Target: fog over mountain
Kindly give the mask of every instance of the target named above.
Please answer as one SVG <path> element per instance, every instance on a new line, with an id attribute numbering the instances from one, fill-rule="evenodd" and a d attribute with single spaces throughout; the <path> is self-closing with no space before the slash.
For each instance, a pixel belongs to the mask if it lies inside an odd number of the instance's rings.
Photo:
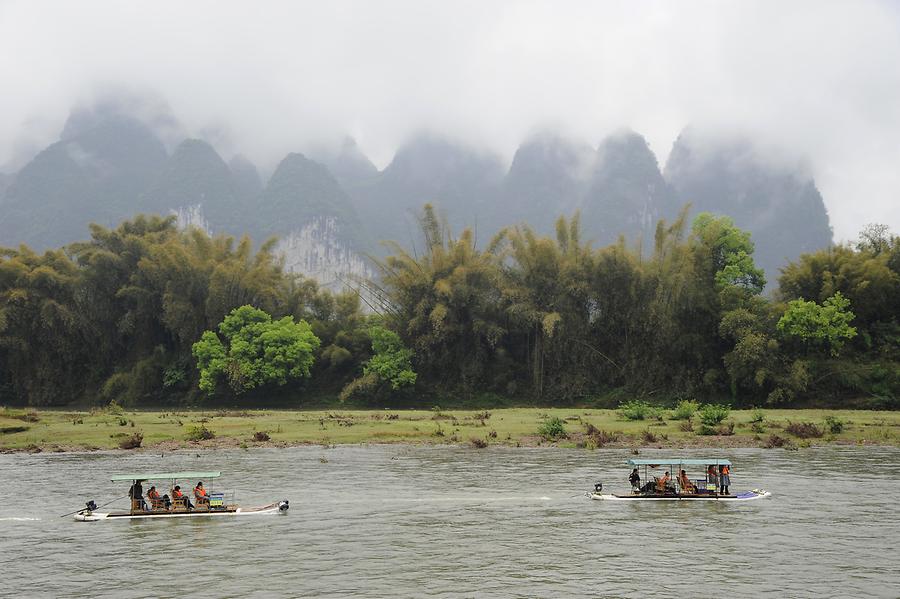
<path id="1" fill-rule="evenodd" d="M 143 200 L 142 193 L 152 185 L 167 161 L 166 147 L 154 133 L 137 119 L 119 114 L 109 114 L 98 120 L 86 117 L 84 112 L 78 110 L 66 123 L 58 141 L 43 149 L 16 174 L 0 200 L 0 238 L 6 246 L 26 242 L 40 249 L 84 238 L 88 222 L 111 225 L 135 213 L 156 211 L 156 206 Z"/>
<path id="2" fill-rule="evenodd" d="M 338 149 L 348 135 L 380 170 L 389 165 L 398 150 L 424 130 L 511 163 L 520 143 L 546 129 L 595 146 L 623 126 L 643 135 L 660 164 L 666 164 L 673 141 L 687 125 L 725 140 L 750 138 L 770 162 L 802 162 L 821 191 L 838 240 L 853 239 L 866 222 L 883 222 L 900 231 L 900 57 L 900 5 L 891 1 L 722 3 L 713 1 L 669 2 L 399 2 L 387 6 L 363 1 L 282 3 L 159 2 L 148 5 L 91 1 L 65 3 L 8 0 L 0 3 L 0 77 L 7 93 L 0 94 L 0 170 L 6 180 L 56 140 L 73 106 L 92 107 L 111 93 L 136 97 L 139 120 L 150 127 L 170 154 L 185 137 L 209 141 L 226 161 L 241 152 L 266 178 L 290 151 L 313 157 L 317 146 Z M 168 122 L 158 107 L 167 103 L 179 122 Z M 333 169 L 333 175 L 343 186 L 350 174 Z"/>
<path id="3" fill-rule="evenodd" d="M 275 236 L 288 268 L 312 276 L 328 285 L 340 285 L 346 276 L 373 274 L 365 255 L 388 251 L 380 241 L 393 240 L 410 248 L 418 242 L 417 217 L 425 201 L 436 205 L 454 232 L 473 226 L 482 244 L 503 227 L 525 223 L 541 233 L 551 233 L 558 216 L 580 213 L 584 238 L 599 247 L 623 237 L 650 249 L 657 221 L 675 219 L 683 207 L 729 215 L 754 235 L 759 263 L 774 281 L 779 267 L 802 253 L 828 246 L 832 240 L 828 214 L 815 182 L 801 165 L 769 160 L 749 138 L 709 138 L 689 128 L 675 142 L 663 173 L 645 138 L 632 130 L 618 130 L 591 146 L 547 129 L 524 140 L 508 166 L 498 155 L 434 133 L 422 133 L 403 145 L 386 167 L 380 171 L 350 138 L 338 146 L 313 149 L 313 159 L 297 151 L 286 154 L 267 177 L 261 177 L 255 165 L 238 152 L 227 161 L 209 141 L 193 138 L 164 142 L 157 122 L 166 123 L 162 133 L 180 130 L 173 114 L 148 121 L 133 98 L 118 104 L 109 98 L 95 106 L 74 109 L 59 137 L 10 178 L 0 198 L 0 244 L 26 243 L 37 249 L 56 247 L 84 238 L 90 221 L 110 226 L 139 212 L 175 214 L 181 226 L 195 225 L 211 233 L 248 234 L 258 243 Z"/>
<path id="4" fill-rule="evenodd" d="M 499 157 L 449 140 L 428 134 L 419 136 L 400 147 L 390 164 L 375 177 L 353 189 L 357 209 L 378 240 L 395 240 L 405 245 L 418 241 L 416 216 L 425 202 L 432 202 L 443 212 L 453 230 L 459 232 L 465 225 L 484 229 L 482 233 L 489 235 L 494 232 L 485 229 L 489 218 L 493 213 L 493 200 L 504 176 L 505 166 Z"/>
<path id="5" fill-rule="evenodd" d="M 677 201 L 689 201 L 696 210 L 727 214 L 742 228 L 752 231 L 756 250 L 756 263 L 766 269 L 771 280 L 781 266 L 801 253 L 814 251 L 828 246 L 833 237 L 822 197 L 814 181 L 802 168 L 789 168 L 783 163 L 770 163 L 746 139 L 706 140 L 689 129 L 681 135 L 675 143 L 666 165 L 665 176 L 673 188 Z"/>
<path id="6" fill-rule="evenodd" d="M 673 219 L 684 204 L 728 215 L 753 234 L 759 260 L 772 279 L 785 261 L 835 241 L 852 240 L 865 224 L 878 221 L 900 231 L 900 8 L 892 2 L 862 1 L 851 4 L 762 2 L 734 5 L 700 1 L 679 3 L 413 2 L 382 6 L 372 3 L 156 4 L 152 7 L 87 1 L 71 4 L 0 1 L 0 78 L 9 92 L 0 96 L 0 246 L 25 242 L 41 250 L 84 238 L 89 221 L 111 226 L 138 212 L 175 213 L 181 223 L 262 240 L 276 234 L 290 266 L 331 282 L 348 273 L 366 273 L 364 253 L 381 253 L 380 239 L 416 242 L 415 212 L 426 202 L 435 203 L 455 231 L 473 225 L 481 243 L 503 226 L 526 222 L 541 232 L 551 232 L 556 216 L 580 211 L 585 237 L 602 246 L 623 234 L 648 246 L 657 219 Z"/>

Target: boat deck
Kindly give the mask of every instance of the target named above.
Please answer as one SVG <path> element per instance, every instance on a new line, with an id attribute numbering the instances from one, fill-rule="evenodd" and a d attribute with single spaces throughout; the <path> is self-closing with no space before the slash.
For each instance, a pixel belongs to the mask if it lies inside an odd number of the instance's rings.
<path id="1" fill-rule="evenodd" d="M 202 510 L 176 510 L 138 511 L 130 512 L 126 511 L 112 512 L 82 511 L 74 516 L 77 521 L 93 522 L 101 520 L 159 519 L 174 518 L 236 516 L 260 514 L 287 513 L 289 506 L 286 500 L 265 505 L 249 507 L 229 506 L 223 509 Z"/>
<path id="2" fill-rule="evenodd" d="M 187 515 L 211 515 L 235 513 L 239 509 L 233 505 L 227 508 L 207 510 L 206 509 L 182 510 L 154 510 L 146 511 L 136 510 L 133 512 L 126 511 L 118 512 L 110 512 L 107 517 L 111 518 L 120 517 L 157 517 Z M 245 509 L 241 511 L 252 511 L 252 509 Z"/>
<path id="3" fill-rule="evenodd" d="M 755 490 L 742 492 L 732 495 L 710 494 L 674 494 L 642 495 L 629 494 L 625 495 L 593 493 L 589 494 L 592 499 L 601 500 L 632 501 L 720 501 L 728 502 L 733 501 L 745 501 L 769 497 L 772 496 L 770 492 L 762 490 Z"/>

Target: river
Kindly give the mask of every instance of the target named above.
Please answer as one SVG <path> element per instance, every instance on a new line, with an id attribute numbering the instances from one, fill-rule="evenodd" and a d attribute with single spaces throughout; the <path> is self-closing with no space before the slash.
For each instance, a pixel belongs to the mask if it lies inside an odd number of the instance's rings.
<path id="1" fill-rule="evenodd" d="M 732 492 L 754 487 L 772 490 L 773 498 L 736 504 L 668 502 L 630 504 L 590 501 L 583 493 L 601 479 L 605 490 L 627 490 L 627 451 L 395 446 L 352 446 L 158 453 L 122 452 L 0 455 L 0 595 L 12 597 L 359 597 L 634 597 L 663 596 L 900 597 L 900 529 L 895 502 L 900 495 L 900 448 L 827 447 L 794 451 L 753 449 L 729 450 L 722 455 L 733 460 Z M 289 514 L 238 518 L 81 523 L 58 516 L 92 499 L 99 504 L 126 493 L 128 485 L 109 483 L 110 474 L 144 471 L 222 470 L 216 486 L 235 490 L 239 503 L 252 506 L 288 497 L 292 504 Z M 700 458 L 704 452 L 641 450 L 641 458 L 673 454 Z"/>

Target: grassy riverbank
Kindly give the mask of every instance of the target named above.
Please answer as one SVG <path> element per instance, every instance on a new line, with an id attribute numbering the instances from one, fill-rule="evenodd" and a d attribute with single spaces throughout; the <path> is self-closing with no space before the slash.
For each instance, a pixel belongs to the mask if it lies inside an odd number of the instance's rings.
<path id="1" fill-rule="evenodd" d="M 662 419 L 627 421 L 616 410 L 515 408 L 486 411 L 415 411 L 393 410 L 347 411 L 140 411 L 100 410 L 91 412 L 0 410 L 0 451 L 59 451 L 113 449 L 141 443 L 137 450 L 166 450 L 191 447 L 238 447 L 316 444 L 403 443 L 533 446 L 553 444 L 568 447 L 747 447 L 760 446 L 791 447 L 831 443 L 900 445 L 900 412 L 841 410 L 792 410 L 732 411 L 725 423 L 724 433 L 733 423 L 733 435 L 700 435 L 697 421 L 673 420 L 668 412 Z M 551 441 L 539 434 L 540 426 L 553 418 L 561 419 L 567 436 Z"/>

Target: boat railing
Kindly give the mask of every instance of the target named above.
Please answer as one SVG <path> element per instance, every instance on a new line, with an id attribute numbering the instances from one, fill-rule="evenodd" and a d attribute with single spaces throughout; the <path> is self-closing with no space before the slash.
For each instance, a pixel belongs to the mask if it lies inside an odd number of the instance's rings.
<path id="1" fill-rule="evenodd" d="M 227 491 L 214 491 L 209 493 L 208 498 L 208 505 L 202 504 L 195 498 L 190 498 L 186 496 L 176 499 L 172 499 L 167 507 L 162 499 L 146 503 L 144 503 L 145 509 L 141 509 L 142 505 L 139 500 L 131 500 L 131 512 L 176 512 L 187 511 L 187 503 L 190 499 L 194 506 L 194 510 L 202 510 L 207 509 L 211 511 L 225 510 L 235 506 L 235 491 L 229 490 Z"/>
<path id="2" fill-rule="evenodd" d="M 217 491 L 209 493 L 209 506 L 210 510 L 225 509 L 235 504 L 235 493 L 232 489 L 228 491 Z"/>

